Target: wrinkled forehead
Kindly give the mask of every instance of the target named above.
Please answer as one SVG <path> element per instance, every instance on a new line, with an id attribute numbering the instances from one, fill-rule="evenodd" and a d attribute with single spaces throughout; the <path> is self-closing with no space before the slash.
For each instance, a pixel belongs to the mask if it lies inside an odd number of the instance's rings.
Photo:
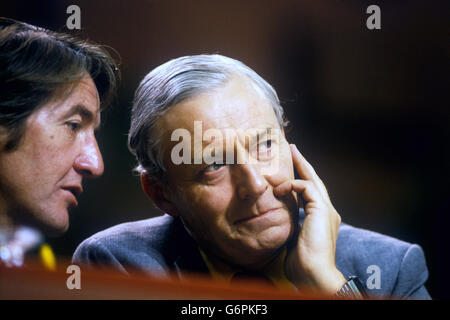
<path id="1" fill-rule="evenodd" d="M 173 130 L 182 128 L 194 133 L 195 126 L 200 121 L 203 130 L 213 129 L 226 130 L 224 129 L 244 130 L 255 128 L 265 128 L 269 127 L 278 128 L 278 121 L 271 103 L 260 89 L 251 81 L 240 76 L 235 76 L 222 86 L 218 88 L 203 92 L 181 102 L 171 108 L 158 122 L 157 126 L 159 133 L 167 138 Z"/>

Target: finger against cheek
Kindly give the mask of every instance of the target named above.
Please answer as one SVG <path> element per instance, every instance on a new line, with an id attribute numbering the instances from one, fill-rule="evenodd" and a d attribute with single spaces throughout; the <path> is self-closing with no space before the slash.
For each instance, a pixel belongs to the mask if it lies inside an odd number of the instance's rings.
<path id="1" fill-rule="evenodd" d="M 295 180 L 293 181 L 292 182 L 292 186 L 293 190 L 299 193 L 301 193 L 303 199 L 308 202 L 319 202 L 321 198 L 319 193 L 312 182 L 301 180 Z"/>
<path id="2" fill-rule="evenodd" d="M 274 187 L 276 187 L 280 185 L 288 180 L 285 175 L 284 175 L 280 173 L 275 173 L 277 174 L 270 175 L 266 175 L 264 176 L 267 181 L 268 182 Z"/>
<path id="3" fill-rule="evenodd" d="M 312 168 L 306 161 L 297 148 L 294 144 L 291 144 L 290 147 L 294 166 L 301 178 L 305 180 L 312 180 L 314 177 L 314 170 L 312 170 Z"/>
<path id="4" fill-rule="evenodd" d="M 292 181 L 290 180 L 288 181 L 286 181 L 279 185 L 274 188 L 273 191 L 274 195 L 280 197 L 287 195 L 292 189 Z"/>

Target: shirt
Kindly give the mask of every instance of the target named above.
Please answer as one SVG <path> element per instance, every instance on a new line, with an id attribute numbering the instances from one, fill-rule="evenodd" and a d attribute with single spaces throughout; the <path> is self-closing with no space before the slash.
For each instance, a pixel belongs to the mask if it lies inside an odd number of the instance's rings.
<path id="1" fill-rule="evenodd" d="M 285 274 L 284 267 L 284 262 L 286 255 L 286 248 L 275 259 L 259 271 L 272 281 L 275 286 L 279 289 L 286 290 L 295 290 L 293 285 L 287 278 Z M 200 253 L 211 274 L 214 279 L 222 282 L 229 283 L 234 275 L 238 272 L 242 271 L 242 269 L 234 268 L 228 265 L 216 258 L 209 256 L 200 248 L 199 249 Z"/>

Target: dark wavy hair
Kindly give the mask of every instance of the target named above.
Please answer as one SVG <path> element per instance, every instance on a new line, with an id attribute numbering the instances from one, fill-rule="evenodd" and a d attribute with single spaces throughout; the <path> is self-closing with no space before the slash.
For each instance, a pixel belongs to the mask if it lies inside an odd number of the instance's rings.
<path id="1" fill-rule="evenodd" d="M 102 109 L 106 107 L 114 97 L 120 76 L 116 62 L 104 48 L 67 34 L 59 33 L 10 19 L 0 17 L 0 128 L 6 131 L 7 139 L 4 145 L 4 151 L 14 150 L 19 144 L 24 133 L 26 120 L 31 113 L 44 104 L 53 96 L 58 89 L 81 80 L 87 73 L 91 76 L 98 90 Z"/>

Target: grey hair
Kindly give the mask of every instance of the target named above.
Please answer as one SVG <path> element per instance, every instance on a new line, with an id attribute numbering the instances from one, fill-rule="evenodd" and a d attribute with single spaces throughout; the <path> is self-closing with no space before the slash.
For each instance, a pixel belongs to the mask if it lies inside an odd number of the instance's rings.
<path id="1" fill-rule="evenodd" d="M 272 105 L 281 129 L 286 126 L 287 122 L 284 118 L 284 111 L 280 104 L 277 94 L 273 87 L 255 72 L 240 61 L 220 55 L 200 55 L 186 56 L 171 60 L 152 70 L 141 82 L 135 94 L 132 110 L 130 131 L 128 137 L 128 149 L 137 157 L 138 165 L 135 169 L 138 173 L 143 173 L 158 178 L 164 178 L 166 171 L 163 161 L 163 153 L 160 147 L 160 138 L 155 130 L 158 119 L 162 116 L 173 106 L 193 96 L 205 91 L 217 88 L 224 84 L 234 75 L 242 75 L 247 77 L 261 90 Z"/>

